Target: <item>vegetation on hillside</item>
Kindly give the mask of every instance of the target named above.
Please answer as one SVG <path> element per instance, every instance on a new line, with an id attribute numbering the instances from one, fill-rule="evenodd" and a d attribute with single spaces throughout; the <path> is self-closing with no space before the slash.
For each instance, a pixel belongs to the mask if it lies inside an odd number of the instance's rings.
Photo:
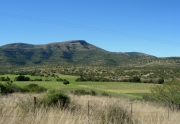
<path id="1" fill-rule="evenodd" d="M 117 81 L 126 82 L 133 82 L 132 79 L 136 77 L 141 78 L 139 79 L 141 80 L 136 82 L 149 83 L 160 83 L 158 84 L 168 81 L 175 80 L 179 80 L 180 78 L 180 68 L 176 67 L 170 67 L 172 66 L 166 67 L 162 66 L 150 67 L 110 67 L 90 66 L 82 66 L 68 65 L 64 66 L 58 65 L 49 65 L 47 66 L 25 67 L 20 68 L 17 70 L 11 69 L 13 70 L 7 70 L 6 73 L 27 75 L 37 76 L 46 77 L 52 76 L 53 77 L 58 78 L 57 74 L 71 75 L 78 76 L 80 77 L 76 80 L 79 81 L 102 81 L 119 82 Z M 63 80 L 61 79 L 57 79 L 58 81 Z M 5 78 L 7 77 L 2 77 Z"/>

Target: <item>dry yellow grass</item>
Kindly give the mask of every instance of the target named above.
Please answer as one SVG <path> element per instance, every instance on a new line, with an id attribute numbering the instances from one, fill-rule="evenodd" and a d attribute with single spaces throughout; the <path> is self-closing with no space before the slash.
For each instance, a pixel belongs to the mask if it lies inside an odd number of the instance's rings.
<path id="1" fill-rule="evenodd" d="M 127 115 L 127 119 L 122 123 L 125 124 L 131 123 L 144 124 L 178 124 L 180 120 L 179 118 L 180 114 L 179 112 L 173 112 L 168 110 L 167 108 L 162 107 L 152 104 L 146 102 L 136 101 L 132 103 L 130 99 L 118 98 L 114 98 L 95 96 L 88 96 L 90 95 L 82 96 L 78 96 L 70 95 L 72 101 L 69 108 L 70 109 L 62 110 L 56 107 L 45 107 L 41 106 L 37 107 L 34 114 L 34 104 L 33 97 L 36 96 L 38 101 L 40 98 L 41 100 L 42 94 L 22 94 L 17 93 L 7 96 L 0 96 L 0 124 L 100 124 L 104 123 L 113 124 L 119 124 L 119 119 L 115 116 L 121 116 L 118 110 L 120 107 Z M 112 110 L 118 113 L 109 112 L 110 108 L 114 108 Z M 132 118 L 132 120 L 128 122 L 128 117 Z M 131 109 L 132 111 L 132 117 L 131 114 Z M 114 114 L 111 116 L 110 114 Z M 131 107 L 132 104 L 132 109 Z M 119 118 L 122 119 L 124 118 Z M 168 112 L 169 111 L 169 115 Z"/>
<path id="2" fill-rule="evenodd" d="M 151 103 L 139 101 L 132 103 L 133 116 L 132 114 L 132 116 L 134 119 L 138 121 L 138 123 L 143 124 L 179 124 L 180 120 L 179 115 L 180 117 L 180 113 L 178 111 L 174 111 L 174 112 L 171 110 L 162 106 Z"/>

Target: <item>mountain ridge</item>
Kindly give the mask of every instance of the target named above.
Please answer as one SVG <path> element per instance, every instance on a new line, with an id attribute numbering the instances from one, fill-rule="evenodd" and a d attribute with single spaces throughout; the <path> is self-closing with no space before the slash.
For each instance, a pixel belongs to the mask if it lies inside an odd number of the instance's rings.
<path id="1" fill-rule="evenodd" d="M 103 49 L 88 43 L 84 40 L 70 40 L 72 41 L 56 42 L 55 42 L 47 44 L 37 45 L 22 43 L 15 43 L 9 44 L 2 46 L 0 46 L 0 62 L 2 63 L 0 66 L 25 66 L 41 64 L 70 63 L 68 64 L 86 65 L 107 66 L 142 66 L 150 65 L 158 63 L 161 63 L 161 65 L 167 64 L 179 64 L 180 62 L 180 58 L 178 57 L 174 59 L 175 58 L 165 58 L 161 59 L 154 56 L 143 53 L 137 52 L 113 52 L 107 51 Z"/>
<path id="2" fill-rule="evenodd" d="M 32 48 L 36 47 L 54 45 L 65 45 L 69 44 L 68 45 L 70 44 L 77 45 L 77 43 L 79 43 L 83 46 L 85 47 L 85 45 L 88 49 L 87 44 L 93 46 L 95 45 L 93 45 L 88 43 L 84 40 L 69 40 L 71 41 L 58 42 L 54 42 L 46 44 L 40 44 L 36 45 L 27 43 L 14 43 L 8 44 L 1 46 L 0 45 L 0 49 L 2 46 L 2 48 L 15 47 L 15 48 L 20 47 L 26 48 L 28 47 Z M 141 52 L 113 52 L 105 50 L 99 47 L 95 46 L 96 47 L 99 49 L 101 49 L 105 51 L 113 53 L 124 54 L 132 56 L 144 56 L 142 55 L 147 56 L 151 56 L 153 55 L 149 55 Z"/>

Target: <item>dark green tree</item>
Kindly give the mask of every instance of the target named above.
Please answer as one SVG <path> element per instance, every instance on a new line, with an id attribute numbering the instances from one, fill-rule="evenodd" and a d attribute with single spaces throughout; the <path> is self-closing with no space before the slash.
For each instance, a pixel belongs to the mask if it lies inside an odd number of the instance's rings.
<path id="1" fill-rule="evenodd" d="M 158 79 L 158 84 L 163 84 L 164 83 L 164 79 L 163 78 L 159 78 L 161 79 Z"/>
<path id="2" fill-rule="evenodd" d="M 70 84 L 70 82 L 65 79 L 63 82 L 63 84 L 68 85 L 66 84 Z"/>
<path id="3" fill-rule="evenodd" d="M 20 75 L 14 79 L 16 80 L 14 81 L 30 81 L 30 78 L 28 77 L 23 76 L 25 75 Z"/>

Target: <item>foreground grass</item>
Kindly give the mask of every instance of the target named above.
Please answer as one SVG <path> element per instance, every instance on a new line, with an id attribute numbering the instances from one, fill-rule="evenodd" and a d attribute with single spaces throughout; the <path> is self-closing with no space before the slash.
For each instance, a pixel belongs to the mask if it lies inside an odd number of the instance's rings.
<path id="1" fill-rule="evenodd" d="M 111 98 L 109 98 L 86 96 L 75 96 L 71 95 L 71 102 L 70 106 L 66 109 L 61 109 L 55 106 L 53 107 L 47 107 L 41 106 L 37 107 L 34 111 L 33 96 L 37 96 L 37 99 L 41 99 L 42 95 L 40 94 L 13 94 L 13 95 L 2 98 L 1 99 L 1 110 L 0 123 L 4 123 L 8 124 L 12 123 L 25 124 L 23 123 L 30 124 L 83 124 L 88 124 L 86 123 L 95 124 L 104 124 L 102 123 L 115 124 L 122 123 L 126 124 L 133 123 L 133 119 L 132 121 L 128 112 L 127 114 L 126 108 L 116 109 L 119 108 L 121 107 L 115 104 L 119 102 L 115 99 Z M 10 102 L 12 99 L 14 102 Z M 111 101 L 107 100 L 111 99 Z"/>
<path id="2" fill-rule="evenodd" d="M 132 102 L 130 99 L 106 97 L 94 96 L 88 96 L 90 95 L 82 96 L 78 96 L 70 95 L 71 99 L 71 103 L 68 109 L 60 109 L 56 106 L 52 107 L 37 106 L 34 112 L 34 104 L 33 97 L 36 96 L 38 100 L 42 99 L 42 94 L 21 94 L 18 93 L 7 96 L 0 96 L 0 123 L 5 124 L 25 124 L 23 123 L 30 124 L 102 124 L 106 123 L 111 124 L 120 124 L 123 119 L 122 124 L 179 124 L 180 118 L 179 119 L 180 113 L 175 111 L 173 112 L 168 110 L 168 109 L 158 105 L 140 101 L 136 101 Z M 122 112 L 124 113 L 122 117 Z"/>

